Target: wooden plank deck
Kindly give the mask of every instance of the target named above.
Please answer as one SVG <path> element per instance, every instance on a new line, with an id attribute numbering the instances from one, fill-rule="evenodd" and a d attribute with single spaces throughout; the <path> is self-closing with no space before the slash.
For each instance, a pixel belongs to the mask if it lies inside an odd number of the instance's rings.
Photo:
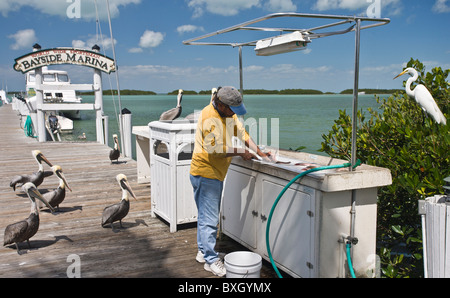
<path id="1" fill-rule="evenodd" d="M 21 243 L 22 255 L 18 255 L 14 246 L 0 246 L 0 277 L 67 277 L 67 271 L 74 261 L 70 256 L 75 255 L 79 257 L 81 277 L 160 277 L 193 278 L 213 277 L 210 273 L 205 271 L 202 264 L 195 262 L 196 248 L 196 225 L 182 229 L 175 233 L 170 233 L 168 224 L 150 216 L 150 184 L 137 184 L 136 160 L 121 158 L 119 164 L 111 164 L 108 156 L 110 150 L 109 146 L 88 142 L 52 142 L 40 143 L 35 139 L 26 137 L 19 125 L 19 118 L 9 105 L 0 107 L 0 221 L 0 240 L 2 245 L 4 230 L 8 224 L 25 219 L 30 213 L 30 204 L 28 198 L 23 194 L 20 187 L 14 192 L 9 183 L 13 176 L 37 171 L 38 166 L 31 154 L 31 150 L 39 150 L 54 164 L 61 166 L 73 192 L 68 192 L 59 212 L 52 214 L 43 209 L 40 213 L 40 228 L 36 235 L 30 239 L 31 249 L 25 243 Z M 130 212 L 123 222 L 124 228 L 113 231 L 100 225 L 103 208 L 120 200 L 121 190 L 114 177 L 120 173 L 126 174 L 138 200 L 131 199 Z M 218 240 L 217 249 L 226 253 L 245 249 L 231 239 Z M 59 181 L 54 175 L 45 179 L 39 189 L 43 191 L 57 187 Z M 260 277 L 276 277 L 269 263 L 264 261 Z M 49 170 L 48 166 L 44 163 L 44 169 Z"/>

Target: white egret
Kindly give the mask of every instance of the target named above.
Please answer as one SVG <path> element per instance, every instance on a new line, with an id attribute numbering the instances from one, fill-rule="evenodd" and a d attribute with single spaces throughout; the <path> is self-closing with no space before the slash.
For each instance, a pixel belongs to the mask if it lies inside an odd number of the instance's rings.
<path id="1" fill-rule="evenodd" d="M 413 68 L 406 68 L 403 72 L 396 76 L 394 79 L 406 73 L 410 74 L 412 77 L 408 78 L 405 89 L 407 94 L 415 99 L 416 102 L 420 105 L 422 109 L 433 117 L 436 123 L 446 125 L 446 119 L 445 117 L 437 105 L 434 99 L 431 94 L 425 86 L 421 84 L 417 85 L 412 91 L 410 85 L 418 79 L 418 72 Z"/>

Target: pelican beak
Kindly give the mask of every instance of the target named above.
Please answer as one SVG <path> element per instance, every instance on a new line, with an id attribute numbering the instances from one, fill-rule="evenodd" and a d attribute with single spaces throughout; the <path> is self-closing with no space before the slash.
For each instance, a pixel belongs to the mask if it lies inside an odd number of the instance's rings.
<path id="1" fill-rule="evenodd" d="M 45 200 L 37 189 L 37 188 L 33 188 L 35 187 L 29 189 L 29 194 L 35 198 L 40 200 L 42 202 L 50 209 L 52 213 L 55 211 L 46 200 Z"/>
<path id="2" fill-rule="evenodd" d="M 120 147 L 117 135 L 114 135 L 114 141 L 117 145 L 119 151 L 120 151 Z"/>
<path id="3" fill-rule="evenodd" d="M 137 200 L 137 199 L 127 180 L 123 179 L 122 178 L 121 183 L 122 187 L 127 190 L 134 199 Z"/>
<path id="4" fill-rule="evenodd" d="M 407 74 L 407 70 L 404 71 L 400 73 L 400 74 L 393 78 L 394 79 L 395 79 L 405 74 L 406 72 Z"/>
<path id="5" fill-rule="evenodd" d="M 40 153 L 39 158 L 46 163 L 51 167 L 53 166 L 43 154 L 41 154 Z"/>
<path id="6" fill-rule="evenodd" d="M 71 192 L 73 190 L 70 188 L 64 175 L 61 171 L 60 173 L 61 178 L 64 182 L 64 183 Z"/>

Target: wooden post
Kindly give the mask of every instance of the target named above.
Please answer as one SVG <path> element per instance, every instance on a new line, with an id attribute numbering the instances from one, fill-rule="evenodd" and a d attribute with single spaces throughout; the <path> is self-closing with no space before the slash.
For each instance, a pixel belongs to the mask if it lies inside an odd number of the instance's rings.
<path id="1" fill-rule="evenodd" d="M 106 136 L 108 133 L 107 129 L 105 130 L 103 126 L 103 99 L 102 78 L 101 71 L 97 69 L 94 69 L 94 74 L 93 78 L 95 99 L 96 121 L 96 128 L 97 142 L 102 144 L 106 144 Z M 95 44 L 92 48 L 93 51 L 98 52 L 100 51 L 100 47 Z"/>
<path id="2" fill-rule="evenodd" d="M 37 126 L 36 131 L 38 135 L 38 142 L 46 142 L 45 116 L 45 112 L 42 110 L 43 102 L 43 96 L 42 85 L 43 81 L 42 72 L 42 67 L 40 67 L 35 69 L 35 85 L 36 99 L 37 121 Z M 41 46 L 38 44 L 33 45 L 33 52 L 40 50 Z"/>

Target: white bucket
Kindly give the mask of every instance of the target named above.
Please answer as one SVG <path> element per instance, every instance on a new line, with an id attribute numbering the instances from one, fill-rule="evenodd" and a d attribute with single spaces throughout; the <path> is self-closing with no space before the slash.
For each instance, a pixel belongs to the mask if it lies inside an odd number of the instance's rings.
<path id="1" fill-rule="evenodd" d="M 262 260 L 261 256 L 255 253 L 247 251 L 239 251 L 227 254 L 224 259 L 224 263 L 226 271 L 226 278 L 260 278 L 260 270 L 262 266 Z"/>

